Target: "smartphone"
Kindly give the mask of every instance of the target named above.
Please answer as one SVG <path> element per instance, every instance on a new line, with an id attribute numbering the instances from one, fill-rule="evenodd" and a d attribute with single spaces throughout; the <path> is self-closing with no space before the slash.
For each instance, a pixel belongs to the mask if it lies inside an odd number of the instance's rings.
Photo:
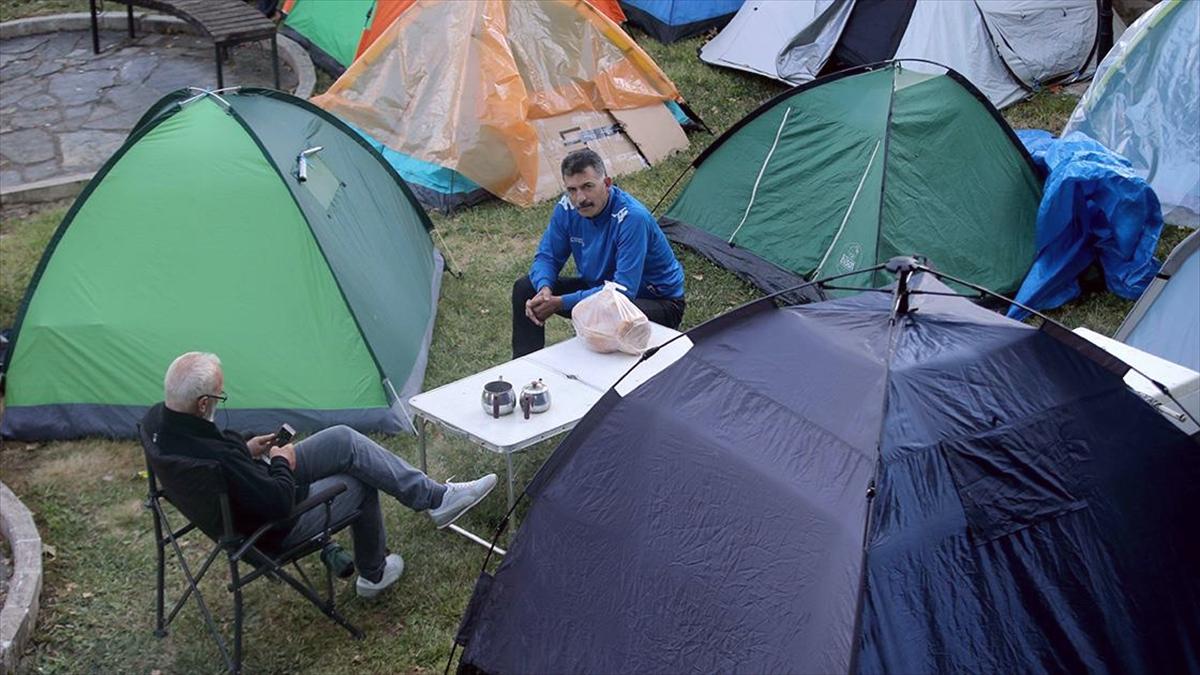
<path id="1" fill-rule="evenodd" d="M 284 423 L 276 433 L 272 445 L 276 447 L 281 447 L 291 442 L 295 434 L 295 430 L 288 424 Z"/>

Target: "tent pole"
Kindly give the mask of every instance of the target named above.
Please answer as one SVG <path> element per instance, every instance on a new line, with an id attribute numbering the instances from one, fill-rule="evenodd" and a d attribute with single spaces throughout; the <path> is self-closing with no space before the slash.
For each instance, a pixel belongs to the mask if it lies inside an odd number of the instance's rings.
<path id="1" fill-rule="evenodd" d="M 1114 37 L 1113 30 L 1113 19 L 1112 0 L 1098 0 L 1098 10 L 1099 28 L 1097 42 L 1097 51 L 1096 62 L 1099 63 L 1108 53 L 1112 49 Z"/>

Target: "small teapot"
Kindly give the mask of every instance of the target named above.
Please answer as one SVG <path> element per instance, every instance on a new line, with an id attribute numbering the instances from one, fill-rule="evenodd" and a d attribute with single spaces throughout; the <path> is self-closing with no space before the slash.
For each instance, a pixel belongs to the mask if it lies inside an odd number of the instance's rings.
<path id="1" fill-rule="evenodd" d="M 515 410 L 516 402 L 516 396 L 511 383 L 505 382 L 501 376 L 498 380 L 485 383 L 481 397 L 481 402 L 483 410 L 497 420 L 500 416 L 510 414 Z"/>
<path id="2" fill-rule="evenodd" d="M 520 405 L 524 415 L 525 419 L 529 419 L 531 413 L 540 413 L 549 409 L 551 400 L 548 386 L 539 378 L 539 379 L 528 384 L 523 387 L 520 399 Z"/>

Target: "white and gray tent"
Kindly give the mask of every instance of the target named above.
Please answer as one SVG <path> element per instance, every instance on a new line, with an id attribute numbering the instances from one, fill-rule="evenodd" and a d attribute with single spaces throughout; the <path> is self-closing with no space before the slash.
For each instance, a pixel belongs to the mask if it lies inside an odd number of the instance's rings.
<path id="1" fill-rule="evenodd" d="M 1136 348 L 1186 367 L 1194 371 L 1200 371 L 1200 232 L 1194 232 L 1173 250 L 1164 263 L 1155 279 L 1148 286 L 1114 336 L 1118 340 Z"/>
<path id="2" fill-rule="evenodd" d="M 1165 222 L 1192 227 L 1200 226 L 1200 51 L 1200 1 L 1169 0 L 1156 5 L 1134 22 L 1099 65 L 1093 82 L 1074 111 L 1062 135 L 1079 130 L 1130 160 L 1136 172 L 1150 184 L 1161 202 Z"/>
<path id="3" fill-rule="evenodd" d="M 1086 78 L 1093 69 L 1099 26 L 1097 0 L 892 0 L 752 0 L 745 3 L 729 25 L 701 49 L 701 59 L 712 64 L 750 71 L 796 85 L 844 68 L 897 59 L 924 59 L 948 66 L 967 77 L 997 108 L 1013 104 L 1046 85 Z M 931 73 L 941 69 L 931 65 Z"/>

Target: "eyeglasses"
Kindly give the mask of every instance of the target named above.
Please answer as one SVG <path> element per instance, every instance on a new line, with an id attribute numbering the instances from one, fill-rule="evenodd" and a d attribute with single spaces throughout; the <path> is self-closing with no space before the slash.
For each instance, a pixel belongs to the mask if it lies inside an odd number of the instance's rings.
<path id="1" fill-rule="evenodd" d="M 197 400 L 202 400 L 208 398 L 215 399 L 222 403 L 228 400 L 228 397 L 224 391 L 223 391 L 218 395 L 207 394 L 197 397 Z"/>

